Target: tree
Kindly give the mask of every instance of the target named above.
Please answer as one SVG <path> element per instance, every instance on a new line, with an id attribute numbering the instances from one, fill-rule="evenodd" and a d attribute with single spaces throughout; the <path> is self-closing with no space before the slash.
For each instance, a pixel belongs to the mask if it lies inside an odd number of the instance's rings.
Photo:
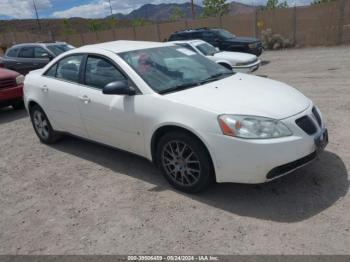
<path id="1" fill-rule="evenodd" d="M 280 3 L 279 0 L 268 0 L 266 5 L 265 8 L 266 9 L 284 8 L 288 8 L 288 4 L 286 0 L 285 0 Z"/>
<path id="2" fill-rule="evenodd" d="M 225 0 L 204 0 L 203 3 L 203 16 L 205 17 L 220 16 L 220 17 L 224 15 L 229 13 L 230 9 L 230 4 L 225 2 L 227 1 Z"/>
<path id="3" fill-rule="evenodd" d="M 68 35 L 75 34 L 76 32 L 77 31 L 73 28 L 71 23 L 69 19 L 64 19 L 63 22 L 62 27 L 63 35 L 67 36 Z"/>
<path id="4" fill-rule="evenodd" d="M 181 10 L 181 8 L 177 6 L 178 7 L 173 8 L 171 11 L 170 20 L 173 21 L 177 21 L 183 19 L 185 17 L 185 13 Z"/>
<path id="5" fill-rule="evenodd" d="M 136 27 L 139 26 L 143 26 L 149 24 L 149 21 L 146 20 L 142 18 L 137 18 L 133 20 L 132 21 L 132 26 Z"/>
<path id="6" fill-rule="evenodd" d="M 88 23 L 89 31 L 94 32 L 100 31 L 103 30 L 103 25 L 99 22 L 95 20 L 89 20 Z"/>
<path id="7" fill-rule="evenodd" d="M 315 0 L 310 4 L 315 5 L 325 3 L 332 2 L 336 0 Z"/>

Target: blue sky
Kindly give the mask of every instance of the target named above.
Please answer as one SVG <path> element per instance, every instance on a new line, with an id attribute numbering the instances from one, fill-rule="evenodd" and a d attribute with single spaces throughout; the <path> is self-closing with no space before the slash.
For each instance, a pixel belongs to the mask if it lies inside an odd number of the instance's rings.
<path id="1" fill-rule="evenodd" d="M 65 18 L 74 17 L 97 18 L 101 18 L 110 14 L 109 4 L 109 0 L 34 0 L 36 3 L 41 18 Z M 16 19 L 33 18 L 34 14 L 32 0 L 0 0 L 0 19 Z M 111 0 L 113 9 L 113 13 L 127 13 L 139 7 L 144 4 L 149 3 L 157 4 L 162 3 L 182 3 L 190 0 Z M 287 0 L 290 5 L 305 5 L 309 4 L 311 0 Z M 250 4 L 265 4 L 267 0 L 236 0 L 234 1 Z M 202 0 L 195 0 L 196 4 L 201 4 Z"/>

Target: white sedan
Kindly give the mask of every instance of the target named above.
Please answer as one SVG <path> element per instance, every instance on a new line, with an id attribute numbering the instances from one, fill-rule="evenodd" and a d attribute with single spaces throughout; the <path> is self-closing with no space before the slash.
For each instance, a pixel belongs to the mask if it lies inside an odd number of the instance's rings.
<path id="1" fill-rule="evenodd" d="M 255 76 L 233 72 L 185 48 L 169 43 L 162 43 L 127 41 L 119 41 L 87 46 L 64 53 L 49 63 L 45 68 L 32 72 L 26 76 L 24 86 L 24 100 L 36 133 L 41 141 L 48 144 L 56 142 L 63 134 L 70 134 L 125 150 L 147 158 L 158 165 L 166 178 L 175 188 L 188 192 L 200 191 L 214 181 L 219 182 L 258 183 L 266 182 L 286 174 L 310 162 L 326 145 L 328 140 L 327 131 L 320 112 L 311 100 L 295 89 L 283 83 Z"/>
<path id="2" fill-rule="evenodd" d="M 188 40 L 186 41 L 173 41 L 172 43 L 185 47 L 194 52 L 207 57 L 209 59 L 223 66 L 236 72 L 248 73 L 256 71 L 260 66 L 261 62 L 256 55 L 239 52 L 235 52 L 221 51 L 210 44 L 202 40 Z"/>

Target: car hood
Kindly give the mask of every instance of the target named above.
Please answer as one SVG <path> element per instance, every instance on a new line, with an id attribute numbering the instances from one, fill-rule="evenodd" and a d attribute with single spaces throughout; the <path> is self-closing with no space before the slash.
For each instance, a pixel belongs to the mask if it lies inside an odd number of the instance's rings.
<path id="1" fill-rule="evenodd" d="M 16 78 L 19 74 L 19 73 L 14 71 L 2 68 L 0 70 L 0 79 Z"/>
<path id="2" fill-rule="evenodd" d="M 214 54 L 214 57 L 218 59 L 223 59 L 228 61 L 234 64 L 239 63 L 246 63 L 253 62 L 257 60 L 257 58 L 255 55 L 238 52 L 232 52 L 222 51 L 224 52 L 219 52 Z"/>
<path id="3" fill-rule="evenodd" d="M 310 100 L 297 90 L 283 83 L 261 77 L 254 76 L 246 74 L 237 73 L 230 77 L 198 87 L 165 95 L 164 97 L 171 100 L 173 102 L 195 107 L 200 109 L 214 112 L 218 114 L 230 114 L 253 115 L 267 117 L 275 119 L 283 119 L 299 113 L 305 110 L 310 104 Z"/>

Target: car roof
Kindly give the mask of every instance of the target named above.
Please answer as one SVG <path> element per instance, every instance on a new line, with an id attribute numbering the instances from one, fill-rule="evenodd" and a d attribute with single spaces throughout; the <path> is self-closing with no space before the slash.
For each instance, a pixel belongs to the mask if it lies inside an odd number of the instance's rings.
<path id="1" fill-rule="evenodd" d="M 205 27 L 203 28 L 189 29 L 177 31 L 173 34 L 184 34 L 196 32 L 205 31 L 215 30 L 219 30 L 221 28 L 207 28 Z"/>
<path id="2" fill-rule="evenodd" d="M 84 46 L 79 48 L 75 49 L 75 51 L 87 51 L 95 49 L 101 49 L 113 52 L 114 53 L 119 53 L 137 50 L 141 50 L 144 49 L 161 47 L 168 46 L 173 46 L 173 44 L 171 43 L 154 42 L 144 41 L 135 41 L 123 40 L 119 40 L 117 41 L 107 42 L 103 43 Z"/>
<path id="3" fill-rule="evenodd" d="M 44 46 L 53 45 L 62 44 L 66 44 L 66 42 L 34 42 L 30 43 L 25 43 L 15 44 L 8 49 L 13 48 L 18 48 L 28 46 Z"/>
<path id="4" fill-rule="evenodd" d="M 191 40 L 186 40 L 170 41 L 169 43 L 181 44 L 182 43 L 194 44 L 199 43 L 206 43 L 205 41 L 198 39 L 193 39 Z"/>

